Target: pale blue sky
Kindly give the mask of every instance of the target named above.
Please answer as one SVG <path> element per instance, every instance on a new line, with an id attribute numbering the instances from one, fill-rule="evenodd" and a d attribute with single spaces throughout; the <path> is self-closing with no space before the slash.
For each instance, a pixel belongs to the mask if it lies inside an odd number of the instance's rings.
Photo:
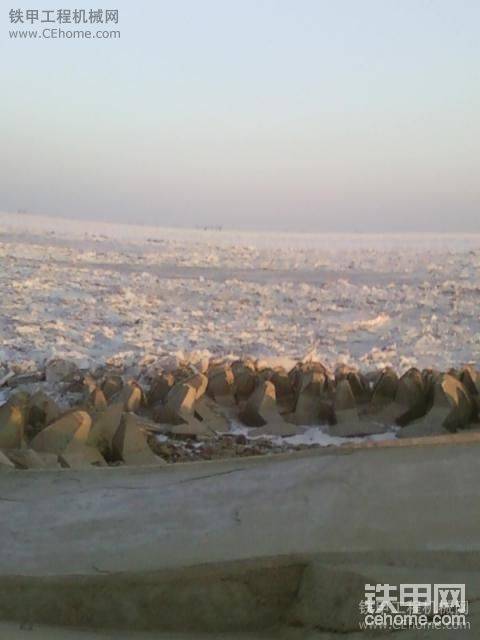
<path id="1" fill-rule="evenodd" d="M 67 216 L 150 223 L 188 225 L 222 223 L 228 227 L 252 226 L 301 229 L 358 231 L 409 230 L 480 230 L 480 2 L 476 0 L 175 0 L 97 3 L 64 0 L 59 4 L 36 0 L 25 5 L 2 1 L 0 43 L 2 90 L 0 105 L 0 210 L 21 210 Z M 9 8 L 119 8 L 121 40 L 9 40 Z"/>

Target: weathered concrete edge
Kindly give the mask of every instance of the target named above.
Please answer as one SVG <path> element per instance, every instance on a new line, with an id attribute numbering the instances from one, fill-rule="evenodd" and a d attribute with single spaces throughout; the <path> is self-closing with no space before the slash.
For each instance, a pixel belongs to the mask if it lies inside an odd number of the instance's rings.
<path id="1" fill-rule="evenodd" d="M 278 625 L 296 598 L 308 561 L 290 556 L 208 564 L 149 572 L 111 574 L 106 572 L 88 576 L 71 575 L 57 576 L 2 576 L 0 587 L 0 621 L 16 621 L 21 624 L 57 624 L 68 627 L 93 627 L 106 629 L 157 630 L 176 632 L 214 632 L 263 630 Z"/>
<path id="2" fill-rule="evenodd" d="M 175 463 L 164 465 L 146 465 L 142 466 L 124 465 L 105 467 L 96 467 L 83 471 L 65 468 L 53 469 L 30 469 L 18 470 L 22 475 L 29 474 L 85 474 L 105 473 L 110 474 L 137 471 L 147 471 L 151 473 L 168 473 L 180 469 L 190 469 L 220 466 L 225 463 L 237 462 L 241 465 L 247 464 L 249 466 L 280 461 L 325 456 L 352 455 L 366 451 L 380 451 L 384 450 L 432 448 L 455 445 L 480 445 L 480 432 L 470 432 L 454 433 L 446 435 L 429 436 L 391 440 L 360 442 L 354 442 L 347 444 L 313 448 L 304 450 L 253 456 L 241 456 L 189 462 Z"/>
<path id="3" fill-rule="evenodd" d="M 292 624 L 298 629 L 312 627 L 343 632 L 358 629 L 359 604 L 365 583 L 388 578 L 416 577 L 420 580 L 428 580 L 432 575 L 441 580 L 462 580 L 468 584 L 470 595 L 476 600 L 480 586 L 478 554 L 472 567 L 472 553 L 384 553 L 373 552 L 362 554 L 339 554 L 287 555 L 251 560 L 233 561 L 132 574 L 127 573 L 111 574 L 107 572 L 92 576 L 73 575 L 36 577 L 3 575 L 0 587 L 0 620 L 16 621 L 21 624 L 60 624 L 68 627 L 93 625 L 105 629 L 155 630 L 166 632 L 200 632 L 266 631 Z"/>

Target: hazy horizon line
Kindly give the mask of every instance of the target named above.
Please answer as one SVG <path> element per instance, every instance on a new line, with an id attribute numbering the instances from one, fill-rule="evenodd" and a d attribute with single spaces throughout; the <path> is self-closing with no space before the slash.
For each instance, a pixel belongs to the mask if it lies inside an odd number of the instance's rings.
<path id="1" fill-rule="evenodd" d="M 21 217 L 30 216 L 37 218 L 49 218 L 73 222 L 88 223 L 96 223 L 110 225 L 130 226 L 146 228 L 155 228 L 215 231 L 242 232 L 269 232 L 306 234 L 313 233 L 317 234 L 362 235 L 376 235 L 387 234 L 396 235 L 409 234 L 466 235 L 480 235 L 480 229 L 447 229 L 443 228 L 417 229 L 413 228 L 397 229 L 391 229 L 384 227 L 376 229 L 360 229 L 356 228 L 348 230 L 343 228 L 324 228 L 313 226 L 308 229 L 304 226 L 290 227 L 279 225 L 259 225 L 255 226 L 248 223 L 241 227 L 230 226 L 224 223 L 214 222 L 191 224 L 184 224 L 166 220 L 162 221 L 140 220 L 131 221 L 116 219 L 112 217 L 94 217 L 87 214 L 84 218 L 62 214 L 33 211 L 20 209 L 16 211 L 0 210 L 1 214 Z"/>

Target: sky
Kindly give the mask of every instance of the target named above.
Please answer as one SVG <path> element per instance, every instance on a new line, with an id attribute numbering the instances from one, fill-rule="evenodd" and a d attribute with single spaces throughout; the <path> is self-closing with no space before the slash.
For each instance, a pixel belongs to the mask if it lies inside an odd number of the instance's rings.
<path id="1" fill-rule="evenodd" d="M 413 231 L 480 231 L 480 2 L 476 0 L 147 0 L 86 3 L 79 0 L 29 0 L 28 6 L 12 0 L 0 0 L 0 210 L 78 218 L 176 226 L 221 225 L 225 227 L 360 232 Z M 53 9 L 64 8 L 119 9 L 119 39 L 11 39 L 10 9 Z M 72 30 L 76 25 L 47 25 Z"/>

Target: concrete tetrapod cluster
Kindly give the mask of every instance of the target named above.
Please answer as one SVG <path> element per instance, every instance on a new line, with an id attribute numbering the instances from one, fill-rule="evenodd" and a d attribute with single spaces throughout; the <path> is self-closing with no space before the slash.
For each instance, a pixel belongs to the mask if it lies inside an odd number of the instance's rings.
<path id="1" fill-rule="evenodd" d="M 299 363 L 289 371 L 281 367 L 269 368 L 248 360 L 206 363 L 202 370 L 187 364 L 171 372 L 159 371 L 138 381 L 125 381 L 122 376 L 105 369 L 95 373 L 83 372 L 67 361 L 55 360 L 32 382 L 10 378 L 8 382 L 14 389 L 0 411 L 0 469 L 57 467 L 80 468 L 113 464 L 154 465 L 167 463 L 158 454 L 156 435 L 168 439 L 214 441 L 230 431 L 232 423 L 240 422 L 248 428 L 248 438 L 294 436 L 313 425 L 321 425 L 332 436 L 348 437 L 380 434 L 397 426 L 397 437 L 414 437 L 443 434 L 477 427 L 480 404 L 480 374 L 472 367 L 446 372 L 412 369 L 400 376 L 390 367 L 367 375 L 343 365 L 332 373 L 320 362 Z M 74 399 L 68 410 L 62 410 L 42 386 L 43 381 L 50 388 L 57 386 Z"/>

